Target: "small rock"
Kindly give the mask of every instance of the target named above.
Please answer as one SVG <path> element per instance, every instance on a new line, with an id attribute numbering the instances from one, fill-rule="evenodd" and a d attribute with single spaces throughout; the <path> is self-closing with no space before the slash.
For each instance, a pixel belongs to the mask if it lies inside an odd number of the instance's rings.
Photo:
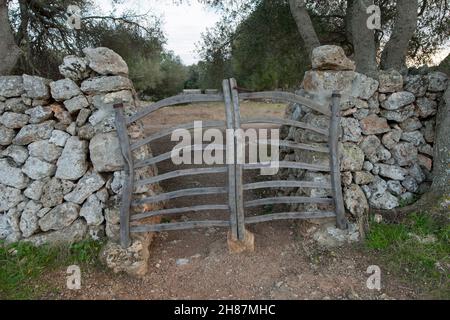
<path id="1" fill-rule="evenodd" d="M 39 180 L 44 178 L 53 176 L 56 170 L 56 166 L 53 164 L 51 164 L 41 160 L 38 158 L 30 156 L 25 163 L 22 169 L 23 172 L 29 177 L 35 180 Z"/>
<path id="2" fill-rule="evenodd" d="M 399 196 L 405 192 L 406 190 L 402 185 L 400 181 L 391 180 L 387 182 L 388 191 L 397 196 Z"/>
<path id="3" fill-rule="evenodd" d="M 104 219 L 103 214 L 103 208 L 102 204 L 98 198 L 94 193 L 87 198 L 80 211 L 80 216 L 85 218 L 86 221 L 89 226 L 97 226 L 103 223 Z"/>
<path id="4" fill-rule="evenodd" d="M 88 119 L 91 114 L 91 111 L 88 109 L 87 108 L 80 110 L 80 111 L 77 117 L 76 121 L 76 125 L 80 127 L 84 125 Z"/>
<path id="5" fill-rule="evenodd" d="M 360 187 L 356 184 L 351 184 L 348 188 L 344 188 L 344 202 L 346 207 L 349 211 L 354 217 L 361 217 L 369 213 L 369 206 L 365 195 Z"/>
<path id="6" fill-rule="evenodd" d="M 53 130 L 49 142 L 54 144 L 55 145 L 60 147 L 64 147 L 67 141 L 70 137 L 70 134 L 60 130 Z"/>
<path id="7" fill-rule="evenodd" d="M 0 184 L 0 211 L 7 211 L 12 208 L 13 208 L 20 203 L 25 200 L 25 199 L 22 193 L 19 189 L 8 187 L 2 184 Z"/>
<path id="8" fill-rule="evenodd" d="M 2 156 L 11 158 L 17 165 L 22 165 L 27 159 L 29 155 L 27 148 L 26 148 L 22 146 L 13 145 L 9 145 L 1 154 Z"/>
<path id="9" fill-rule="evenodd" d="M 66 202 L 56 207 L 50 211 L 44 216 L 39 220 L 39 226 L 42 231 L 56 230 L 60 230 L 72 224 L 79 215 L 80 207 L 79 205 L 72 203 Z"/>
<path id="10" fill-rule="evenodd" d="M 5 127 L 13 129 L 19 129 L 25 126 L 28 122 L 30 117 L 28 115 L 24 114 L 9 112 L 5 112 L 0 117 L 0 123 L 4 125 Z"/>
<path id="11" fill-rule="evenodd" d="M 353 118 L 341 118 L 341 125 L 343 129 L 343 142 L 348 142 L 346 141 L 355 142 L 359 142 L 361 138 L 361 129 L 358 120 L 357 120 Z"/>
<path id="12" fill-rule="evenodd" d="M 81 94 L 80 88 L 78 86 L 73 80 L 67 79 L 64 79 L 56 81 L 50 83 L 51 94 L 53 98 L 57 101 L 61 101 L 68 100 L 76 96 Z"/>
<path id="13" fill-rule="evenodd" d="M 418 113 L 421 118 L 426 118 L 435 115 L 437 112 L 437 103 L 434 101 L 424 97 L 422 98 L 418 98 L 416 102 Z"/>
<path id="14" fill-rule="evenodd" d="M 112 172 L 121 170 L 123 168 L 124 162 L 122 154 L 120 150 L 120 144 L 116 132 L 111 132 L 109 133 L 101 133 L 94 136 L 90 142 L 89 148 L 91 160 L 93 164 L 94 168 L 97 172 Z"/>
<path id="15" fill-rule="evenodd" d="M 42 204 L 46 207 L 51 208 L 57 206 L 57 205 L 62 204 L 64 195 L 63 192 L 63 187 L 60 179 L 54 178 L 50 179 L 49 179 L 44 183 L 40 200 Z"/>
<path id="16" fill-rule="evenodd" d="M 89 103 L 84 95 L 80 95 L 68 100 L 64 101 L 64 105 L 67 110 L 71 113 L 81 110 L 88 107 L 89 105 Z"/>
<path id="17" fill-rule="evenodd" d="M 439 72 L 431 72 L 428 76 L 429 85 L 428 87 L 428 91 L 435 92 L 445 91 L 447 87 L 447 83 L 448 77 L 445 73 Z"/>
<path id="18" fill-rule="evenodd" d="M 421 146 L 420 145 L 418 149 L 419 153 L 420 153 L 433 157 L 434 153 L 433 147 L 432 146 L 428 144 L 425 144 Z"/>
<path id="19" fill-rule="evenodd" d="M 29 180 L 23 173 L 21 169 L 14 166 L 9 160 L 5 159 L 0 159 L 0 184 L 13 187 L 19 189 L 23 189 L 27 187 Z"/>
<path id="20" fill-rule="evenodd" d="M 365 135 L 369 135 L 385 133 L 390 131 L 390 128 L 388 124 L 386 119 L 378 117 L 377 115 L 373 114 L 369 116 L 360 121 L 362 132 Z"/>
<path id="21" fill-rule="evenodd" d="M 422 126 L 422 125 L 421 121 L 417 118 L 410 118 L 400 124 L 400 128 L 404 131 L 408 132 L 413 131 L 415 131 L 421 128 Z"/>
<path id="22" fill-rule="evenodd" d="M 71 55 L 72 56 L 66 56 L 63 60 L 63 64 L 59 66 L 59 70 L 61 74 L 66 78 L 70 79 L 74 81 L 79 81 L 83 80 L 89 76 L 89 72 L 87 69 L 87 62 L 85 58 L 75 56 Z"/>
<path id="23" fill-rule="evenodd" d="M 425 144 L 425 141 L 421 132 L 419 131 L 414 131 L 410 132 L 403 132 L 401 136 L 401 140 L 404 141 L 412 143 L 416 147 L 422 144 Z"/>
<path id="24" fill-rule="evenodd" d="M 401 139 L 402 131 L 400 130 L 393 130 L 383 135 L 382 140 L 383 145 L 387 147 L 388 149 L 392 149 L 400 140 Z"/>
<path id="25" fill-rule="evenodd" d="M 380 85 L 379 88 L 379 92 L 385 93 L 389 93 L 401 91 L 403 88 L 403 78 L 401 74 L 397 71 L 393 69 L 386 71 L 381 70 L 379 73 L 379 81 Z"/>
<path id="26" fill-rule="evenodd" d="M 347 58 L 342 48 L 338 46 L 332 45 L 326 45 L 317 47 L 313 50 L 312 55 L 312 68 L 318 70 L 347 70 L 354 71 L 356 67 L 354 62 Z"/>
<path id="27" fill-rule="evenodd" d="M 340 158 L 341 171 L 358 171 L 362 170 L 362 168 L 364 161 L 364 154 L 362 150 L 357 146 L 350 143 L 346 143 L 339 146 L 341 150 L 340 154 L 341 160 Z"/>
<path id="28" fill-rule="evenodd" d="M 48 107 L 38 106 L 33 108 L 32 108 L 25 111 L 26 114 L 30 116 L 29 123 L 33 124 L 37 124 L 47 120 L 51 118 L 53 114 L 52 108 Z"/>
<path id="29" fill-rule="evenodd" d="M 420 154 L 417 156 L 418 164 L 421 166 L 430 172 L 431 172 L 432 168 L 432 159 L 429 158 L 421 154 Z"/>
<path id="30" fill-rule="evenodd" d="M 13 143 L 19 145 L 27 145 L 35 141 L 49 139 L 53 130 L 55 122 L 51 120 L 40 124 L 33 124 L 27 125 L 21 129 L 14 139 L 13 138 Z"/>
<path id="31" fill-rule="evenodd" d="M 110 92 L 124 90 L 131 90 L 133 87 L 131 80 L 127 78 L 120 76 L 106 76 L 102 77 L 91 78 L 83 81 L 81 85 L 81 89 L 84 93 L 91 94 L 106 92 Z"/>
<path id="32" fill-rule="evenodd" d="M 23 237 L 28 238 L 39 230 L 38 220 L 37 213 L 42 207 L 42 205 L 32 200 L 30 200 L 26 205 L 21 215 L 20 224 L 20 229 L 22 233 Z"/>
<path id="33" fill-rule="evenodd" d="M 13 129 L 7 128 L 2 125 L 0 125 L 0 145 L 5 146 L 10 145 L 12 142 L 14 138 L 16 133 L 15 132 Z"/>
<path id="34" fill-rule="evenodd" d="M 60 156 L 62 152 L 63 149 L 52 143 L 48 140 L 41 140 L 32 143 L 28 145 L 28 149 L 30 156 L 36 157 L 47 162 L 53 162 L 57 160 Z"/>
<path id="35" fill-rule="evenodd" d="M 42 195 L 43 189 L 45 183 L 44 182 L 40 180 L 35 180 L 37 181 L 34 181 L 29 185 L 27 189 L 25 189 L 24 194 L 27 198 L 37 201 L 39 201 Z"/>
<path id="36" fill-rule="evenodd" d="M 410 105 L 395 111 L 387 110 L 385 110 L 381 111 L 381 116 L 385 118 L 390 121 L 395 121 L 400 123 L 416 115 L 415 108 L 413 105 Z"/>
<path id="37" fill-rule="evenodd" d="M 410 92 L 414 94 L 417 97 L 423 97 L 427 91 L 428 85 L 428 78 L 420 75 L 408 75 L 405 79 L 404 88 L 405 90 Z"/>
<path id="38" fill-rule="evenodd" d="M 397 166 L 381 164 L 377 164 L 380 170 L 379 175 L 385 177 L 389 178 L 393 180 L 404 180 L 406 175 L 408 174 L 407 170 Z"/>
<path id="39" fill-rule="evenodd" d="M 105 181 L 102 176 L 95 172 L 91 173 L 87 173 L 78 183 L 73 191 L 65 196 L 64 199 L 67 201 L 73 202 L 78 204 L 82 204 L 90 195 L 102 188 L 105 183 Z"/>
<path id="40" fill-rule="evenodd" d="M 87 232 L 87 228 L 86 223 L 79 219 L 78 219 L 69 226 L 63 229 L 57 231 L 41 234 L 37 234 L 25 240 L 37 246 L 45 244 L 50 244 L 54 245 L 63 244 L 69 244 L 73 243 L 78 242 L 84 239 Z"/>
<path id="41" fill-rule="evenodd" d="M 126 63 L 122 58 L 122 57 L 109 48 L 103 47 L 98 47 L 96 48 L 87 48 L 83 49 L 83 52 L 86 56 L 90 68 L 99 74 L 104 75 L 128 75 L 128 67 Z"/>
<path id="42" fill-rule="evenodd" d="M 374 181 L 374 176 L 369 172 L 363 171 L 358 171 L 353 173 L 353 178 L 356 184 L 361 185 L 362 185 L 368 184 Z M 368 170 L 370 171 L 372 169 Z"/>
<path id="43" fill-rule="evenodd" d="M 416 181 L 413 177 L 409 176 L 407 176 L 402 182 L 402 186 L 406 188 L 407 191 L 414 193 L 418 191 L 419 187 L 418 183 Z"/>
<path id="44" fill-rule="evenodd" d="M 414 163 L 418 158 L 418 154 L 417 149 L 413 144 L 405 142 L 401 142 L 392 147 L 391 152 L 393 157 L 396 161 L 398 165 L 402 166 L 406 166 Z"/>
<path id="45" fill-rule="evenodd" d="M 405 91 L 401 92 L 396 92 L 391 95 L 387 100 L 382 103 L 382 106 L 384 109 L 392 111 L 400 109 L 402 107 L 409 105 L 415 101 L 415 97 L 412 93 Z"/>
<path id="46" fill-rule="evenodd" d="M 26 96 L 33 99 L 40 99 L 47 100 L 50 96 L 49 86 L 50 80 L 46 79 L 36 76 L 31 76 L 24 74 L 23 77 L 23 85 L 26 92 Z"/>
<path id="47" fill-rule="evenodd" d="M 0 96 L 2 96 L 6 98 L 13 97 L 17 97 L 21 96 L 24 92 L 23 80 L 22 76 L 0 76 Z"/>
<path id="48" fill-rule="evenodd" d="M 176 261 L 176 265 L 178 266 L 182 266 L 187 265 L 191 262 L 190 261 L 189 259 L 181 258 L 182 259 L 177 259 Z"/>
<path id="49" fill-rule="evenodd" d="M 62 153 L 62 154 L 57 163 L 57 168 L 55 176 L 61 179 L 72 180 L 76 180 L 83 176 L 87 170 L 87 151 L 88 145 L 86 141 L 82 141 L 77 137 L 70 137 L 67 141 Z"/>

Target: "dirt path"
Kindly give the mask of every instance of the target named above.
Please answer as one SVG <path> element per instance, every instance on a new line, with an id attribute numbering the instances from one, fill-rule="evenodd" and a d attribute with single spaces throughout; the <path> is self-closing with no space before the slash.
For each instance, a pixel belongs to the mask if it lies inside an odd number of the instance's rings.
<path id="1" fill-rule="evenodd" d="M 107 271 L 89 270 L 83 273 L 83 286 L 81 291 L 68 291 L 65 287 L 65 273 L 62 271 L 53 277 L 59 292 L 46 298 L 69 299 L 388 299 L 392 298 L 399 299 L 414 298 L 414 292 L 392 276 L 383 273 L 382 283 L 383 287 L 380 292 L 367 289 L 367 267 L 377 263 L 360 248 L 355 246 L 332 250 L 321 248 L 315 243 L 303 237 L 300 231 L 300 222 L 285 221 L 266 223 L 252 226 L 248 229 L 255 234 L 255 252 L 237 255 L 229 254 L 226 242 L 227 230 L 216 228 L 165 232 L 157 235 L 151 247 L 150 273 L 141 279 L 134 279 L 124 275 L 113 275 Z M 157 115 L 146 125 L 149 132 L 155 131 L 174 123 L 206 118 L 213 119 L 220 118 L 221 111 L 218 106 L 184 107 L 187 111 Z M 162 184 L 166 191 L 203 186 L 224 186 L 226 176 L 218 174 L 169 180 Z M 180 198 L 170 202 L 168 207 L 180 207 L 210 203 L 226 203 L 225 194 L 199 197 Z M 192 217 L 206 219 L 228 219 L 227 213 L 210 212 L 199 214 L 172 216 L 172 222 L 186 220 Z M 171 142 L 166 141 L 152 145 L 154 153 L 159 154 L 167 150 Z M 163 173 L 171 169 L 171 163 L 166 162 L 159 165 L 159 172 Z M 251 113 L 252 106 L 244 106 L 244 113 Z M 282 117 L 283 107 L 276 109 L 278 115 Z M 269 105 L 269 111 L 264 110 L 264 104 L 259 112 L 273 112 Z M 248 181 L 256 179 L 256 175 L 247 176 Z M 181 118 L 179 114 L 188 115 Z"/>

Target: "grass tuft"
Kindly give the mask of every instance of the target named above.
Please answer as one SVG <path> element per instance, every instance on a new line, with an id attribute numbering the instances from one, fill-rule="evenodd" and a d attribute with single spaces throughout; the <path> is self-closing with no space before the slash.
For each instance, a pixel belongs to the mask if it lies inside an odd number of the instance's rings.
<path id="1" fill-rule="evenodd" d="M 81 266 L 98 264 L 98 256 L 103 243 L 90 240 L 87 240 L 70 245 L 52 246 L 43 246 L 37 247 L 29 243 L 23 242 L 6 245 L 0 241 L 0 299 L 30 299 L 39 295 L 40 291 L 49 288 L 44 288 L 34 282 L 41 276 L 49 271 L 75 264 Z"/>

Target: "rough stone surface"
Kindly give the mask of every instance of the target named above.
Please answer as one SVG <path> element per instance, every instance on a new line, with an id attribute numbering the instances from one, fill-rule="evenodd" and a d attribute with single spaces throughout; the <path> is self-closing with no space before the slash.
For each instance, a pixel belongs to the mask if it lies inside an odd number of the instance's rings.
<path id="1" fill-rule="evenodd" d="M 112 76 L 108 77 L 104 76 L 105 77 L 101 77 L 91 78 L 83 81 L 81 85 L 81 89 L 84 93 L 91 94 L 106 92 L 111 92 L 123 90 L 128 90 L 132 89 L 132 85 L 131 81 L 127 78 L 120 76 Z"/>
<path id="2" fill-rule="evenodd" d="M 83 80 L 89 76 L 89 72 L 87 68 L 87 62 L 85 58 L 74 56 L 67 56 L 63 58 L 63 63 L 59 66 L 59 70 L 61 74 L 66 78 L 70 79 L 74 81 L 78 81 Z"/>
<path id="3" fill-rule="evenodd" d="M 428 90 L 432 92 L 436 92 L 445 91 L 447 87 L 448 77 L 445 73 L 439 72 L 433 72 L 428 75 L 428 79 L 429 83 Z"/>
<path id="4" fill-rule="evenodd" d="M 20 229 L 22 233 L 23 237 L 27 238 L 39 230 L 37 213 L 42 207 L 42 205 L 32 200 L 30 200 L 26 205 L 21 215 L 20 224 Z"/>
<path id="5" fill-rule="evenodd" d="M 366 198 L 362 190 L 358 184 L 353 184 L 348 187 L 344 189 L 344 200 L 345 206 L 354 217 L 360 217 L 366 215 L 369 211 L 369 206 Z"/>
<path id="6" fill-rule="evenodd" d="M 79 216 L 80 206 L 74 203 L 66 202 L 56 207 L 50 211 L 44 216 L 39 220 L 39 226 L 42 231 L 56 230 L 60 230 L 64 228 L 69 226 Z"/>
<path id="7" fill-rule="evenodd" d="M 42 160 L 49 162 L 53 162 L 57 160 L 61 155 L 62 151 L 62 148 L 52 143 L 48 140 L 42 140 L 31 143 L 29 146 L 28 144 L 28 149 L 30 156 L 36 157 Z"/>
<path id="8" fill-rule="evenodd" d="M 352 144 L 346 143 L 340 147 L 341 153 L 340 152 L 341 157 L 340 161 L 341 167 L 341 171 L 361 171 L 364 161 L 364 154 L 362 150 L 357 146 Z"/>
<path id="9" fill-rule="evenodd" d="M 67 201 L 79 204 L 81 204 L 91 195 L 95 192 L 102 188 L 106 181 L 98 173 L 94 172 L 95 173 L 87 173 L 78 183 L 73 191 L 65 196 L 64 199 Z"/>
<path id="10" fill-rule="evenodd" d="M 420 131 L 414 131 L 410 132 L 403 132 L 401 136 L 401 140 L 404 141 L 412 143 L 416 147 L 420 145 L 425 144 L 425 141 L 423 135 Z"/>
<path id="11" fill-rule="evenodd" d="M 117 134 L 114 132 L 109 133 L 100 133 L 93 137 L 90 143 L 89 148 L 91 160 L 94 166 L 94 169 L 98 172 L 109 172 L 118 171 L 122 169 L 124 164 L 123 161 L 123 157 L 120 150 Z"/>
<path id="12" fill-rule="evenodd" d="M 321 246 L 332 248 L 341 246 L 345 244 L 353 243 L 358 241 L 360 237 L 357 225 L 355 224 L 349 224 L 348 230 L 343 230 L 339 229 L 334 226 L 328 226 L 320 229 L 313 234 L 313 239 L 318 242 Z"/>
<path id="13" fill-rule="evenodd" d="M 5 127 L 2 125 L 0 125 L 0 145 L 5 146 L 10 145 L 12 142 L 15 136 L 15 131 L 12 129 Z"/>
<path id="14" fill-rule="evenodd" d="M 36 235 L 24 240 L 32 243 L 37 246 L 45 244 L 68 244 L 76 242 L 83 240 L 87 232 L 87 224 L 80 219 L 78 219 L 69 226 L 61 230 Z"/>
<path id="15" fill-rule="evenodd" d="M 89 102 L 88 101 L 84 95 L 79 95 L 75 97 L 74 97 L 69 100 L 64 101 L 64 105 L 67 110 L 71 113 L 73 113 L 85 108 L 89 106 Z"/>
<path id="16" fill-rule="evenodd" d="M 24 79 L 20 76 L 0 76 L 0 96 L 2 96 L 6 98 L 13 97 L 20 97 L 23 92 L 24 94 L 23 80 Z"/>
<path id="17" fill-rule="evenodd" d="M 391 149 L 391 150 L 393 158 L 395 159 L 397 164 L 401 166 L 406 166 L 411 164 L 417 161 L 418 154 L 417 150 L 412 143 L 402 142 L 397 144 Z"/>
<path id="18" fill-rule="evenodd" d="M 80 88 L 78 86 L 75 82 L 69 79 L 64 79 L 56 81 L 50 83 L 51 93 L 52 97 L 57 101 L 62 101 L 70 99 L 80 94 L 81 94 Z"/>
<path id="19" fill-rule="evenodd" d="M 78 179 L 84 175 L 87 169 L 87 142 L 81 140 L 77 137 L 72 137 L 67 140 L 61 156 L 57 162 L 57 168 L 55 176 L 61 179 L 74 180 Z"/>
<path id="20" fill-rule="evenodd" d="M 11 158 L 16 164 L 17 165 L 22 165 L 27 159 L 29 155 L 27 148 L 23 146 L 11 145 L 9 145 L 1 154 L 2 156 Z"/>
<path id="21" fill-rule="evenodd" d="M 99 74 L 104 75 L 119 75 L 128 74 L 128 67 L 125 61 L 116 53 L 112 50 L 108 48 L 102 47 L 96 48 L 87 48 L 83 49 L 83 52 L 86 56 L 90 68 Z"/>
<path id="22" fill-rule="evenodd" d="M 40 99 L 47 100 L 50 96 L 49 86 L 50 80 L 46 79 L 36 76 L 31 76 L 24 74 L 23 77 L 23 84 L 25 92 L 27 97 L 34 99 Z"/>
<path id="23" fill-rule="evenodd" d="M 60 147 L 64 147 L 67 141 L 70 137 L 70 134 L 60 130 L 53 130 L 49 142 L 54 144 L 55 145 Z"/>
<path id="24" fill-rule="evenodd" d="M 24 200 L 24 197 L 19 189 L 14 188 L 6 186 L 2 184 L 0 184 L 0 211 L 6 211 L 14 207 L 18 204 Z"/>
<path id="25" fill-rule="evenodd" d="M 379 92 L 384 93 L 391 93 L 401 91 L 403 88 L 403 78 L 401 74 L 397 71 L 392 69 L 391 70 L 385 71 L 381 70 L 379 73 Z"/>
<path id="26" fill-rule="evenodd" d="M 343 129 L 343 142 L 351 141 L 352 142 L 359 142 L 362 136 L 361 133 L 362 132 L 358 120 L 351 118 L 341 118 L 341 125 Z"/>
<path id="27" fill-rule="evenodd" d="M 428 78 L 424 76 L 420 75 L 408 75 L 405 79 L 404 88 L 405 90 L 410 92 L 414 94 L 417 97 L 422 97 L 426 94 L 428 87 Z"/>
<path id="28" fill-rule="evenodd" d="M 387 147 L 388 149 L 392 149 L 400 140 L 401 139 L 402 131 L 400 130 L 393 130 L 383 135 L 382 140 L 383 145 Z"/>
<path id="29" fill-rule="evenodd" d="M 362 132 L 365 135 L 381 134 L 390 131 L 390 128 L 388 124 L 386 119 L 378 117 L 377 115 L 373 114 L 369 116 L 360 121 Z"/>
<path id="30" fill-rule="evenodd" d="M 415 101 L 415 97 L 412 93 L 405 91 L 401 92 L 396 92 L 389 96 L 389 98 L 381 104 L 384 109 L 389 110 L 397 110 L 401 108 L 402 107 L 409 105 Z"/>
<path id="31" fill-rule="evenodd" d="M 29 177 L 35 180 L 39 180 L 48 177 L 50 177 L 55 173 L 56 169 L 56 165 L 41 160 L 41 159 L 34 157 L 30 156 L 25 163 L 22 169 L 23 172 Z"/>
<path id="32" fill-rule="evenodd" d="M 97 226 L 103 223 L 104 219 L 103 214 L 103 205 L 95 194 L 91 194 L 87 199 L 83 205 L 80 211 L 80 216 L 84 217 L 87 222 L 88 226 Z"/>
<path id="33" fill-rule="evenodd" d="M 421 118 L 426 118 L 436 114 L 437 112 L 437 103 L 434 101 L 424 97 L 422 98 L 418 98 L 416 102 L 418 113 Z"/>
<path id="34" fill-rule="evenodd" d="M 27 177 L 23 174 L 21 169 L 16 167 L 12 162 L 6 159 L 0 159 L 0 184 L 4 184 L 4 185 L 13 187 L 19 189 L 23 189 L 27 187 L 29 181 Z"/>
<path id="35" fill-rule="evenodd" d="M 25 111 L 26 114 L 30 116 L 29 119 L 29 123 L 33 124 L 37 124 L 50 119 L 52 117 L 53 113 L 52 109 L 50 107 L 38 106 L 33 108 L 32 108 Z"/>
<path id="36" fill-rule="evenodd" d="M 13 143 L 19 145 L 27 145 L 35 141 L 49 139 L 53 130 L 55 122 L 51 120 L 40 124 L 32 124 L 24 126 L 19 132 L 13 140 Z"/>
<path id="37" fill-rule="evenodd" d="M 43 189 L 45 183 L 44 182 L 40 180 L 35 180 L 37 181 L 34 181 L 29 185 L 27 189 L 25 189 L 24 194 L 27 198 L 37 201 L 39 201 L 42 195 Z"/>
<path id="38" fill-rule="evenodd" d="M 10 112 L 5 112 L 0 117 L 0 123 L 4 125 L 5 127 L 13 129 L 17 129 L 21 128 L 27 124 L 29 120 L 30 117 L 27 115 L 18 113 Z"/>
<path id="39" fill-rule="evenodd" d="M 326 45 L 315 48 L 312 53 L 312 65 L 313 69 L 322 70 L 347 70 L 354 71 L 356 67 L 354 62 L 347 58 L 342 48 L 338 46 L 330 45 Z"/>
<path id="40" fill-rule="evenodd" d="M 406 175 L 408 174 L 407 170 L 397 166 L 381 164 L 377 164 L 380 170 L 379 175 L 380 175 L 384 177 L 389 178 L 393 180 L 404 180 Z"/>
<path id="41" fill-rule="evenodd" d="M 384 110 L 380 113 L 382 117 L 386 118 L 387 120 L 399 122 L 399 123 L 404 121 L 416 115 L 416 113 L 414 105 L 409 105 L 405 107 L 395 111 L 388 110 Z"/>

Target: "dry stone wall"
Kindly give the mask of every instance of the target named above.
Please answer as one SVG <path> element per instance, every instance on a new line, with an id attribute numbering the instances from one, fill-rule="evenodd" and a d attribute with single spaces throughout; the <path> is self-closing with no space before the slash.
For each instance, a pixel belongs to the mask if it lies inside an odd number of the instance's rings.
<path id="1" fill-rule="evenodd" d="M 134 113 L 138 107 L 132 82 L 128 78 L 128 67 L 122 58 L 108 48 L 86 48 L 83 57 L 67 56 L 59 69 L 64 79 L 54 81 L 31 75 L 0 77 L 0 238 L 10 242 L 25 240 L 38 245 L 45 243 L 72 242 L 90 237 L 96 240 L 105 236 L 113 240 L 118 240 L 119 230 L 119 211 L 120 197 L 124 175 L 123 162 L 115 129 L 113 103 L 123 102 L 128 115 Z M 130 127 L 132 139 L 139 139 L 144 131 L 138 123 Z M 154 176 L 154 168 L 138 170 L 137 179 Z M 137 158 L 147 157 L 151 152 L 148 147 L 142 147 L 134 153 Z M 155 193 L 153 186 L 149 188 L 140 188 L 137 192 L 143 196 Z"/>
<path id="2" fill-rule="evenodd" d="M 435 133 L 435 118 L 439 104 L 445 103 L 443 96 L 448 84 L 448 78 L 446 74 L 438 72 L 430 72 L 424 68 L 410 72 L 405 76 L 394 70 L 380 72 L 378 81 L 356 72 L 354 63 L 346 57 L 342 48 L 334 46 L 323 46 L 314 50 L 312 60 L 314 69 L 306 72 L 301 89 L 298 93 L 324 103 L 329 103 L 332 90 L 338 90 L 342 94 L 341 107 L 341 142 L 339 147 L 341 154 L 341 173 L 346 209 L 355 217 L 361 216 L 368 211 L 370 207 L 381 209 L 392 209 L 413 201 L 417 197 L 428 190 L 431 182 L 430 176 L 433 166 L 433 152 Z M 309 123 L 324 129 L 328 128 L 328 117 L 319 114 L 301 105 L 296 104 L 290 106 L 287 111 L 288 118 Z M 292 141 L 327 146 L 325 137 L 303 130 L 290 127 L 283 130 L 283 138 Z M 328 155 L 312 152 L 285 150 L 284 154 L 285 160 L 311 162 L 328 165 Z M 290 179 L 297 179 L 317 181 L 329 181 L 329 175 L 307 172 L 300 170 L 289 170 L 282 173 Z M 286 192 L 292 194 L 314 196 L 330 196 L 329 191 L 310 189 L 291 189 Z M 316 209 L 310 205 L 298 209 Z"/>

